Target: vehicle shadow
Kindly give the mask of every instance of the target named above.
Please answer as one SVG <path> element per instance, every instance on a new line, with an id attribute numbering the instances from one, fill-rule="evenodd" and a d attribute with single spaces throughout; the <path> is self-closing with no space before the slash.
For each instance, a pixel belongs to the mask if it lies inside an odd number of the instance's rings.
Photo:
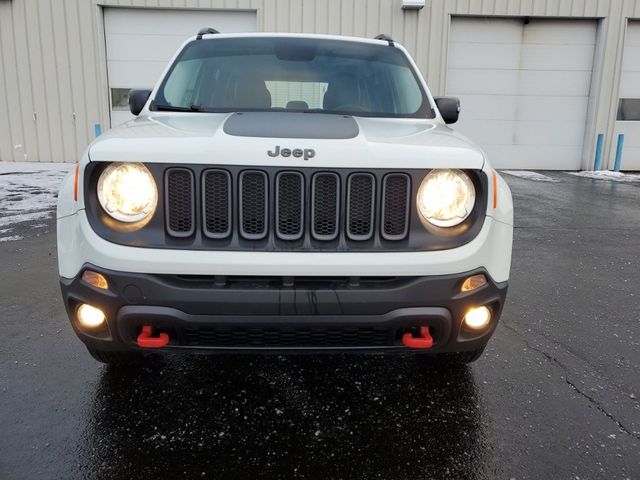
<path id="1" fill-rule="evenodd" d="M 77 444 L 79 473 L 84 477 L 93 478 L 247 478 L 458 478 L 481 478 L 486 455 L 483 413 L 471 370 L 465 367 L 445 371 L 425 367 L 412 357 L 338 356 L 239 356 L 168 358 L 163 367 L 124 372 L 105 368 L 87 414 L 86 427 Z"/>

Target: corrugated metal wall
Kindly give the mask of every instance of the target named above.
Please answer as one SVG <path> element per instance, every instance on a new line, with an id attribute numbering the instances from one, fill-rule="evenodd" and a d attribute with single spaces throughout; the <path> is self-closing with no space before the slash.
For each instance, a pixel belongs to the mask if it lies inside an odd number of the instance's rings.
<path id="1" fill-rule="evenodd" d="M 450 15 L 544 16 L 602 18 L 594 78 L 595 84 L 588 137 L 604 132 L 608 141 L 604 152 L 609 152 L 615 121 L 624 35 L 627 17 L 640 18 L 640 0 L 426 0 L 426 7 L 418 12 L 400 10 L 400 0 L 0 0 L 0 161 L 76 161 L 79 154 L 93 138 L 95 124 L 109 125 L 108 100 L 102 10 L 104 6 L 144 7 L 149 8 L 242 9 L 257 10 L 259 31 L 330 33 L 371 37 L 381 32 L 389 33 L 408 48 L 436 94 L 444 92 Z M 589 159 L 593 149 L 589 146 L 585 153 L 585 168 L 589 168 Z"/>

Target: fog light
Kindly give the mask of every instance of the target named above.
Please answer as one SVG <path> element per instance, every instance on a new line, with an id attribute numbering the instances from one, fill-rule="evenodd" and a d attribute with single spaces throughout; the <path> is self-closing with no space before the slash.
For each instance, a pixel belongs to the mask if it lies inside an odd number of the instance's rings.
<path id="1" fill-rule="evenodd" d="M 77 314 L 79 322 L 84 326 L 93 328 L 97 327 L 101 325 L 105 322 L 106 318 L 104 313 L 99 309 L 90 305 L 86 304 L 82 304 L 77 310 Z"/>
<path id="2" fill-rule="evenodd" d="M 469 292 L 477 289 L 487 284 L 487 280 L 484 274 L 478 274 L 467 278 L 463 283 L 461 287 L 461 292 Z"/>
<path id="3" fill-rule="evenodd" d="M 489 308 L 485 306 L 476 307 L 469 310 L 464 317 L 464 322 L 465 326 L 475 330 L 479 330 L 487 326 L 491 319 L 491 312 Z"/>
<path id="4" fill-rule="evenodd" d="M 108 282 L 105 276 L 99 273 L 89 270 L 85 270 L 82 275 L 82 280 L 90 285 L 100 289 L 108 289 Z"/>

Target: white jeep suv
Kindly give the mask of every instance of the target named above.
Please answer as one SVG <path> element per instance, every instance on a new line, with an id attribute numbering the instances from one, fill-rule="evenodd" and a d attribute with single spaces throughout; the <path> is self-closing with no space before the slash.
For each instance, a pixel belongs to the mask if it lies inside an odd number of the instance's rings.
<path id="1" fill-rule="evenodd" d="M 469 362 L 479 357 L 496 327 L 505 299 L 512 250 L 513 212 L 510 190 L 477 146 L 445 125 L 457 121 L 460 103 L 454 98 L 433 98 L 407 50 L 385 35 L 373 39 L 301 34 L 221 34 L 205 28 L 181 47 L 153 91 L 131 90 L 130 107 L 137 118 L 102 135 L 92 143 L 60 191 L 57 213 L 59 266 L 63 298 L 74 330 L 96 359 L 119 366 L 141 362 L 148 352 L 291 352 L 414 352 L 447 362 Z"/>

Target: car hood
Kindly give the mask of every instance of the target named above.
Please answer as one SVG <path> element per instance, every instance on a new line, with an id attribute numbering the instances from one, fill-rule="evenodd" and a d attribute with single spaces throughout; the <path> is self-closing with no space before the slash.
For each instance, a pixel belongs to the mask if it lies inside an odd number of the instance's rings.
<path id="1" fill-rule="evenodd" d="M 107 132 L 96 139 L 89 148 L 90 161 L 125 161 L 187 164 L 191 163 L 335 168 L 450 168 L 481 169 L 484 164 L 484 156 L 480 149 L 467 139 L 437 121 L 422 119 L 399 119 L 359 117 L 313 113 L 268 112 L 226 113 L 182 113 L 155 112 L 135 119 Z M 313 150 L 313 156 L 300 157 L 276 155 L 276 147 L 287 149 Z"/>

